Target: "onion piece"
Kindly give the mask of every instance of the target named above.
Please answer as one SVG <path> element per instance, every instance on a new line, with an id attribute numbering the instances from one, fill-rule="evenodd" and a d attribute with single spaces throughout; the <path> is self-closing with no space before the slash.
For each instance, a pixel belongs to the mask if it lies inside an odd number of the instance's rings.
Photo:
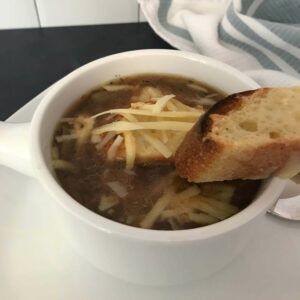
<path id="1" fill-rule="evenodd" d="M 180 227 L 175 221 L 173 218 L 170 218 L 167 220 L 168 222 L 171 226 L 173 230 L 179 230 L 180 228 Z"/>
<path id="2" fill-rule="evenodd" d="M 57 147 L 55 146 L 54 145 L 51 149 L 51 157 L 54 161 L 55 160 L 59 159 L 59 151 Z"/>
<path id="3" fill-rule="evenodd" d="M 75 120 L 75 125 L 77 126 L 74 126 L 77 136 L 77 144 L 83 144 L 87 140 L 91 133 L 92 129 L 94 125 L 95 120 L 90 118 L 91 117 L 78 116 Z"/>
<path id="4" fill-rule="evenodd" d="M 111 208 L 116 205 L 119 201 L 115 197 L 111 196 L 103 195 L 101 198 L 100 203 L 98 207 L 99 210 L 101 211 L 105 211 Z"/>
<path id="5" fill-rule="evenodd" d="M 219 221 L 218 219 L 214 217 L 207 214 L 201 213 L 188 213 L 188 216 L 190 220 L 196 223 L 203 225 L 207 225 L 215 223 Z"/>
<path id="6" fill-rule="evenodd" d="M 128 194 L 128 192 L 125 186 L 120 183 L 121 182 L 115 181 L 109 181 L 111 182 L 106 182 L 106 183 L 111 189 L 118 197 L 123 198 L 127 196 Z"/>
<path id="7" fill-rule="evenodd" d="M 96 144 L 100 143 L 102 139 L 100 135 L 92 134 L 91 139 L 91 143 Z"/>
<path id="8" fill-rule="evenodd" d="M 178 108 L 170 101 L 169 101 L 166 106 L 167 107 L 169 111 L 178 111 Z"/>
<path id="9" fill-rule="evenodd" d="M 192 89 L 206 93 L 208 93 L 208 90 L 205 88 L 196 84 L 192 83 L 188 84 L 187 83 L 187 87 L 192 88 Z"/>
<path id="10" fill-rule="evenodd" d="M 133 170 L 125 169 L 124 170 L 124 172 L 128 175 L 133 176 L 137 175 L 136 174 Z"/>
<path id="11" fill-rule="evenodd" d="M 111 84 L 107 85 L 104 85 L 101 87 L 107 91 L 118 91 L 126 89 L 134 89 L 134 86 L 130 85 L 116 85 Z"/>
<path id="12" fill-rule="evenodd" d="M 59 122 L 64 123 L 64 122 L 67 123 L 73 123 L 74 122 L 74 118 L 68 117 L 64 117 L 66 118 L 61 118 L 59 121 Z"/>
<path id="13" fill-rule="evenodd" d="M 76 171 L 76 167 L 70 162 L 60 159 L 56 159 L 52 160 L 52 167 L 55 169 L 67 171 L 74 172 Z"/>
<path id="14" fill-rule="evenodd" d="M 116 136 L 116 133 L 113 131 L 109 132 L 104 136 L 104 137 L 96 146 L 96 148 L 98 151 L 102 149 L 110 140 Z"/>
<path id="15" fill-rule="evenodd" d="M 69 135 L 65 135 L 57 136 L 55 138 L 58 143 L 60 143 L 66 141 L 72 140 L 77 138 L 78 137 L 77 134 L 67 134 Z"/>
<path id="16" fill-rule="evenodd" d="M 215 104 L 217 101 L 211 98 L 199 98 L 201 99 L 197 100 L 197 103 L 203 105 L 211 105 L 211 106 Z"/>
<path id="17" fill-rule="evenodd" d="M 206 95 L 205 98 L 213 98 L 219 95 L 218 93 L 213 93 Z"/>

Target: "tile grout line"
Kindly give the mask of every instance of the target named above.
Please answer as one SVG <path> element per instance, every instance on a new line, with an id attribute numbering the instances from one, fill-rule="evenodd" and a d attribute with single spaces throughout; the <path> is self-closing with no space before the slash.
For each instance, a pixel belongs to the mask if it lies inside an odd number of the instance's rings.
<path id="1" fill-rule="evenodd" d="M 40 18 L 37 4 L 36 0 L 33 0 L 34 4 L 34 6 L 37 18 L 39 28 L 41 28 L 41 22 Z"/>

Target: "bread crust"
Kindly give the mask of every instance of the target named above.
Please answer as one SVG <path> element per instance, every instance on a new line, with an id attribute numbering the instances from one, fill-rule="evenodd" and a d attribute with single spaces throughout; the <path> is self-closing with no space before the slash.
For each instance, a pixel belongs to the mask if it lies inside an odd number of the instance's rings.
<path id="1" fill-rule="evenodd" d="M 183 141 L 179 147 L 175 155 L 175 165 L 176 169 L 180 176 L 185 178 L 189 181 L 193 181 L 197 178 L 199 173 L 203 172 L 204 170 L 210 166 L 211 162 L 217 155 L 217 154 L 222 152 L 223 146 L 208 138 L 205 142 L 202 142 L 202 138 L 203 134 L 199 129 L 201 126 L 201 121 L 200 119 L 188 133 Z"/>
<path id="2" fill-rule="evenodd" d="M 175 167 L 180 176 L 185 178 L 189 181 L 195 181 L 198 176 L 198 174 L 204 172 L 211 164 L 211 163 L 219 153 L 222 153 L 224 146 L 215 142 L 211 139 L 204 139 L 213 127 L 213 121 L 210 117 L 210 115 L 218 113 L 224 115 L 234 109 L 238 109 L 241 105 L 241 100 L 242 94 L 246 95 L 251 93 L 253 91 L 245 91 L 247 92 L 233 94 L 227 97 L 210 108 L 197 122 L 189 132 L 188 132 L 183 141 L 177 150 L 175 156 Z"/>
<path id="3" fill-rule="evenodd" d="M 239 148 L 237 152 L 233 145 L 221 143 L 212 138 L 210 134 L 214 125 L 214 121 L 211 116 L 215 114 L 222 115 L 227 115 L 245 105 L 245 101 L 251 101 L 251 97 L 254 93 L 256 97 L 264 97 L 269 93 L 270 88 L 264 88 L 253 91 L 248 91 L 231 95 L 216 104 L 203 115 L 188 133 L 176 152 L 175 159 L 175 164 L 178 174 L 189 181 L 196 182 L 203 182 L 239 179 L 261 179 L 269 176 L 284 166 L 292 153 L 299 152 L 300 156 L 300 138 L 295 141 L 286 140 L 269 142 L 260 146 L 249 148 Z"/>

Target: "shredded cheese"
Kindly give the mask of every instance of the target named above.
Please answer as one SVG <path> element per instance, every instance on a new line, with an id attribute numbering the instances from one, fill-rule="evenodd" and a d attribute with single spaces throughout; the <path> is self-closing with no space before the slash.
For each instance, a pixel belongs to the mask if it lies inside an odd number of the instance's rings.
<path id="1" fill-rule="evenodd" d="M 229 203 L 222 202 L 212 198 L 209 198 L 201 196 L 199 197 L 202 202 L 205 202 L 210 204 L 210 205 L 227 213 L 230 215 L 232 215 L 238 212 L 239 210 L 239 208 Z"/>
<path id="2" fill-rule="evenodd" d="M 166 106 L 167 107 L 169 111 L 178 111 L 178 108 L 170 101 L 169 101 Z"/>
<path id="3" fill-rule="evenodd" d="M 140 225 L 142 228 L 146 228 L 148 229 L 152 227 L 161 213 L 170 202 L 172 198 L 173 194 L 171 191 L 167 191 L 159 198 L 153 206 L 152 208 L 140 223 Z"/>
<path id="4" fill-rule="evenodd" d="M 187 84 L 187 87 L 191 88 L 195 90 L 200 91 L 204 93 L 207 93 L 208 91 L 207 89 L 203 87 L 193 83 L 189 84 Z"/>
<path id="5" fill-rule="evenodd" d="M 188 213 L 188 216 L 191 221 L 202 225 L 206 225 L 215 223 L 219 221 L 218 219 L 214 217 L 207 214 L 201 213 Z"/>
<path id="6" fill-rule="evenodd" d="M 143 130 L 147 129 L 160 130 L 185 131 L 189 131 L 195 123 L 189 122 L 169 121 L 147 122 L 135 122 L 119 121 L 115 121 L 117 122 L 110 123 L 94 129 L 93 132 L 95 134 L 100 134 L 111 131 L 116 131 L 120 132 L 136 130 Z"/>
<path id="7" fill-rule="evenodd" d="M 152 112 L 153 106 L 153 104 L 149 104 L 142 102 L 138 102 L 134 103 L 131 103 L 131 108 L 136 109 L 147 110 Z"/>
<path id="8" fill-rule="evenodd" d="M 132 102 L 130 108 L 111 109 L 91 116 L 79 116 L 70 120 L 68 118 L 64 121 L 69 121 L 73 123 L 74 132 L 63 136 L 57 137 L 57 141 L 62 141 L 72 139 L 77 139 L 77 145 L 85 142 L 89 138 L 91 143 L 95 145 L 96 149 L 99 151 L 113 139 L 114 139 L 107 152 L 107 159 L 111 161 L 115 159 L 119 148 L 124 142 L 124 150 L 120 152 L 122 157 L 126 158 L 126 169 L 131 170 L 134 166 L 137 157 L 141 159 L 154 156 L 169 158 L 174 154 L 185 134 L 203 113 L 202 106 L 198 109 L 192 108 L 175 99 L 175 95 L 163 95 L 150 87 L 143 90 L 147 95 L 145 102 Z M 108 91 L 120 90 L 133 87 L 124 85 L 106 85 L 102 87 Z M 104 120 L 106 124 L 96 128 L 94 126 L 96 117 L 108 115 Z M 137 130 L 138 134 L 133 133 Z"/>
<path id="9" fill-rule="evenodd" d="M 184 103 L 181 102 L 176 99 L 171 99 L 170 101 L 179 109 L 177 110 L 192 111 L 198 111 L 197 109 L 184 104 Z"/>
<path id="10" fill-rule="evenodd" d="M 144 131 L 139 131 L 140 135 L 155 149 L 160 153 L 166 158 L 168 158 L 172 156 L 172 151 L 163 143 L 158 139 L 153 136 L 152 136 Z"/>
<path id="11" fill-rule="evenodd" d="M 129 113 L 125 113 L 124 112 L 123 117 L 130 122 L 138 122 L 138 119 L 136 117 Z"/>
<path id="12" fill-rule="evenodd" d="M 160 113 L 164 108 L 169 101 L 175 97 L 176 96 L 172 94 L 170 95 L 166 95 L 160 98 L 155 99 L 158 101 L 153 105 L 152 112 L 155 113 Z"/>
<path id="13" fill-rule="evenodd" d="M 136 143 L 135 138 L 132 132 L 128 131 L 127 131 L 125 132 L 124 133 L 125 144 L 126 158 L 126 169 L 129 170 L 133 168 L 135 160 L 136 154 Z"/>
<path id="14" fill-rule="evenodd" d="M 74 172 L 76 171 L 76 167 L 70 162 L 60 159 L 53 159 L 52 161 L 52 165 L 54 169 L 69 171 Z"/>
<path id="15" fill-rule="evenodd" d="M 178 215 L 178 211 L 175 209 L 165 209 L 165 210 L 161 212 L 160 217 L 163 220 L 167 219 L 174 218 Z"/>
<path id="16" fill-rule="evenodd" d="M 82 116 L 78 116 L 75 121 L 77 126 L 74 126 L 76 134 L 77 134 L 77 143 L 79 144 L 83 144 L 87 140 L 91 133 L 91 131 L 94 125 L 95 120 L 87 117 Z"/>
<path id="17" fill-rule="evenodd" d="M 181 192 L 173 195 L 173 200 L 169 203 L 168 208 L 161 211 L 160 218 L 162 220 L 166 220 L 175 219 L 181 224 L 191 221 L 195 222 L 202 225 L 208 225 L 227 218 L 239 211 L 238 208 L 230 204 L 200 195 L 201 189 L 196 185 L 194 185 Z"/>
<path id="18" fill-rule="evenodd" d="M 117 151 L 119 147 L 122 143 L 123 141 L 123 137 L 120 135 L 118 135 L 116 139 L 114 141 L 110 147 L 107 152 L 107 159 L 110 161 L 114 160 L 115 156 L 116 158 Z"/>
<path id="19" fill-rule="evenodd" d="M 187 199 L 195 196 L 199 194 L 200 192 L 200 188 L 198 186 L 194 185 L 190 187 L 181 192 L 176 194 L 176 200 L 178 201 Z"/>
<path id="20" fill-rule="evenodd" d="M 214 204 L 211 201 L 215 199 L 207 198 L 203 197 L 198 195 L 198 196 L 192 198 L 191 200 L 191 204 L 194 209 L 197 209 L 203 212 L 221 220 L 225 219 L 229 217 L 238 211 L 239 211 L 237 208 L 232 211 L 226 211 L 223 209 Z M 229 205 L 229 204 L 222 202 L 219 201 L 219 203 L 225 204 Z"/>
<path id="21" fill-rule="evenodd" d="M 134 87 L 135 86 L 127 85 L 103 85 L 105 86 L 101 86 L 107 91 L 118 91 L 126 89 L 133 89 Z"/>
<path id="22" fill-rule="evenodd" d="M 127 223 L 125 224 L 130 224 L 134 222 L 135 218 L 136 217 L 132 215 L 128 215 L 125 222 Z"/>
<path id="23" fill-rule="evenodd" d="M 123 186 L 120 182 L 116 181 L 111 181 L 106 183 L 118 197 L 123 198 L 127 196 L 128 192 L 125 186 Z"/>
<path id="24" fill-rule="evenodd" d="M 149 116 L 156 117 L 177 118 L 181 118 L 192 117 L 199 118 L 203 113 L 204 112 L 200 110 L 186 111 L 168 111 L 154 112 L 149 110 L 135 109 L 130 108 L 128 109 L 113 109 L 102 112 L 92 116 L 89 118 L 96 118 L 103 115 L 108 114 L 119 114 L 124 115 L 124 116 L 129 114 L 134 115 Z"/>
<path id="25" fill-rule="evenodd" d="M 161 138 L 163 143 L 167 143 L 169 139 L 168 136 L 168 134 L 166 130 L 161 130 Z"/>
<path id="26" fill-rule="evenodd" d="M 75 134 L 71 134 L 58 136 L 55 137 L 56 141 L 59 143 L 66 141 L 73 140 L 71 139 L 76 139 L 78 137 L 77 134 L 73 133 Z"/>
<path id="27" fill-rule="evenodd" d="M 102 139 L 103 138 L 99 135 L 97 135 L 93 134 L 91 137 L 91 143 L 96 144 L 100 143 Z"/>
<path id="28" fill-rule="evenodd" d="M 97 142 L 96 148 L 98 151 L 102 149 L 109 141 L 115 137 L 116 133 L 113 131 L 109 132 L 108 132 L 98 144 Z"/>
<path id="29" fill-rule="evenodd" d="M 101 198 L 100 203 L 98 207 L 99 210 L 103 212 L 111 208 L 117 204 L 119 202 L 118 199 L 110 195 L 103 195 Z"/>
<path id="30" fill-rule="evenodd" d="M 161 90 L 157 88 L 155 88 L 151 86 L 145 86 L 145 87 L 141 89 L 140 93 L 136 96 L 133 96 L 132 99 L 133 100 L 143 101 L 144 102 L 149 100 L 155 97 L 160 97 L 162 94 Z"/>

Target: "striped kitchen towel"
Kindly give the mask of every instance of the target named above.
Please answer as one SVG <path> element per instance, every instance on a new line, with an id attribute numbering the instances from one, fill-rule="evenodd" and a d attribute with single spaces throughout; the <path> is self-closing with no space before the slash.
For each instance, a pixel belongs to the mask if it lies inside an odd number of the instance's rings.
<path id="1" fill-rule="evenodd" d="M 300 84 L 300 0 L 165 0 L 139 0 L 143 13 L 155 32 L 173 46 L 181 50 L 198 52 L 204 55 L 210 56 L 229 64 L 246 73 L 256 80 L 261 86 L 282 86 Z"/>

